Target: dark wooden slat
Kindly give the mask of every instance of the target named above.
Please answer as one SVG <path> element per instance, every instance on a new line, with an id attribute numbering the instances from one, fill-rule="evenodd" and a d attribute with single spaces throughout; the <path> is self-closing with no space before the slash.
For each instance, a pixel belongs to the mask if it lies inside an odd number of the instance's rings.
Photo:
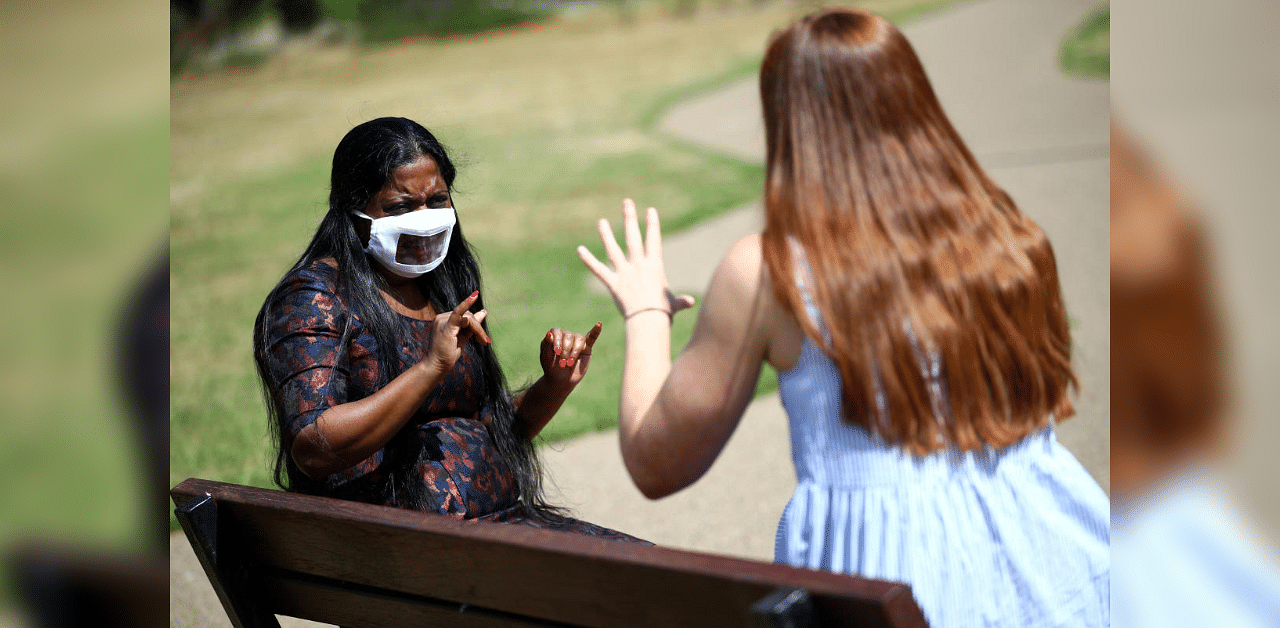
<path id="1" fill-rule="evenodd" d="M 887 599 L 883 608 L 886 615 L 886 625 L 896 628 L 929 628 L 928 623 L 922 611 L 907 588 L 896 592 Z"/>
<path id="2" fill-rule="evenodd" d="M 819 625 L 924 626 L 923 617 L 905 585 L 705 554 L 616 542 L 519 526 L 470 522 L 371 505 L 189 479 L 172 491 L 178 504 L 208 492 L 218 501 L 220 514 L 240 531 L 243 548 L 253 548 L 253 560 L 267 566 L 344 581 L 569 623 L 596 626 L 701 625 L 752 626 L 749 606 L 779 586 L 809 589 Z"/>
<path id="3" fill-rule="evenodd" d="M 461 628 L 576 628 L 566 624 L 555 624 L 535 619 L 471 608 L 430 600 L 414 599 L 279 573 L 262 575 L 255 580 L 262 597 L 272 600 L 275 613 L 325 623 L 372 628 L 401 628 L 405 626 L 445 626 Z"/>

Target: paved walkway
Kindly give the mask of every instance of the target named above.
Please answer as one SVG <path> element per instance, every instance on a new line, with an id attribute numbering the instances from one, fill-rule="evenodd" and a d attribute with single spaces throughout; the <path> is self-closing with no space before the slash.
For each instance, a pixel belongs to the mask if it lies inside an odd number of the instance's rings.
<path id="1" fill-rule="evenodd" d="M 1094 0 L 983 0 L 937 14 L 906 29 L 950 117 L 995 179 L 1041 224 L 1054 244 L 1073 328 L 1075 360 L 1083 384 L 1076 417 L 1060 426 L 1060 438 L 1106 487 L 1109 460 L 1108 379 L 1108 84 L 1069 78 L 1057 70 L 1056 55 L 1061 38 L 1099 3 Z M 635 490 L 623 468 L 614 431 L 593 434 L 544 448 L 543 455 L 551 483 L 550 498 L 573 509 L 581 518 L 632 533 L 666 546 L 771 561 L 775 526 L 794 486 L 785 417 L 776 393 L 751 403 L 738 429 L 708 474 L 691 488 L 654 503 Z M 675 108 L 659 122 L 663 131 L 745 160 L 763 161 L 763 141 L 755 79 L 749 79 Z M 740 237 L 761 227 L 760 204 L 755 203 L 666 239 L 666 256 L 674 289 L 702 292 L 725 249 Z M 181 533 L 171 541 L 171 619 L 174 625 L 228 626 Z M 285 626 L 315 625 L 297 620 Z"/>

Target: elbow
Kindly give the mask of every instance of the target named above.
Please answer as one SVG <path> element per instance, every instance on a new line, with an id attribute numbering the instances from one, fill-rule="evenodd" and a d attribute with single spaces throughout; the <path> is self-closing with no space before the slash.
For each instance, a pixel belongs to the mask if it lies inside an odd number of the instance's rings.
<path id="1" fill-rule="evenodd" d="M 668 480 L 650 470 L 638 469 L 628 464 L 628 470 L 634 484 L 644 497 L 650 500 L 658 500 L 675 493 L 684 487 Z"/>
<path id="2" fill-rule="evenodd" d="M 688 486 L 692 481 L 682 481 L 672 469 L 663 467 L 658 463 L 663 457 L 647 455 L 641 451 L 632 448 L 624 450 L 624 463 L 635 487 L 649 500 L 658 500 L 673 494 Z"/>
<path id="3" fill-rule="evenodd" d="M 296 438 L 289 452 L 290 459 L 302 474 L 314 481 L 323 480 L 335 471 L 330 464 L 325 464 L 317 453 L 313 451 L 309 439 L 301 438 Z"/>
<path id="4" fill-rule="evenodd" d="M 313 459 L 305 455 L 299 455 L 296 447 L 291 453 L 291 459 L 300 472 L 308 478 L 314 481 L 323 480 L 328 474 L 316 464 Z"/>
<path id="5" fill-rule="evenodd" d="M 657 482 L 643 482 L 638 479 L 633 477 L 637 487 L 644 496 L 650 500 L 658 500 L 677 492 L 680 488 L 673 488 L 668 484 Z"/>
<path id="6" fill-rule="evenodd" d="M 294 459 L 295 465 L 303 475 L 314 481 L 320 481 L 327 477 L 329 473 L 314 464 L 309 464 L 309 461 L 301 461 L 295 457 Z"/>

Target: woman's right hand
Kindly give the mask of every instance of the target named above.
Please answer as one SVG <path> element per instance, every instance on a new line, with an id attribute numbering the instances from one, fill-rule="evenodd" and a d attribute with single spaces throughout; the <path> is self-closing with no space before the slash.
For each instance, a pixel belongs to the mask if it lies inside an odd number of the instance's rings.
<path id="1" fill-rule="evenodd" d="M 487 309 L 474 313 L 469 311 L 479 297 L 478 290 L 465 299 L 452 311 L 439 314 L 435 317 L 428 355 L 426 359 L 439 368 L 441 373 L 449 372 L 461 355 L 463 347 L 473 337 L 487 346 L 492 343 L 481 325 L 487 314 Z"/>

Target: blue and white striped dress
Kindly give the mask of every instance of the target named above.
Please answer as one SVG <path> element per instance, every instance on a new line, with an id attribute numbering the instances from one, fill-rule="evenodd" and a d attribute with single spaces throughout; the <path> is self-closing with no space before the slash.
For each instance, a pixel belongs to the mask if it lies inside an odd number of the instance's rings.
<path id="1" fill-rule="evenodd" d="M 774 556 L 779 563 L 907 583 L 934 628 L 1077 626 L 1109 626 L 1109 499 L 1077 460 L 1056 439 L 1053 424 L 1005 448 L 965 452 L 944 449 L 921 459 L 841 420 L 841 384 L 837 365 L 806 337 L 798 363 L 778 376 L 782 401 L 789 418 L 791 444 L 798 485 L 779 523 Z M 808 301 L 809 315 L 822 324 L 816 308 Z"/>

